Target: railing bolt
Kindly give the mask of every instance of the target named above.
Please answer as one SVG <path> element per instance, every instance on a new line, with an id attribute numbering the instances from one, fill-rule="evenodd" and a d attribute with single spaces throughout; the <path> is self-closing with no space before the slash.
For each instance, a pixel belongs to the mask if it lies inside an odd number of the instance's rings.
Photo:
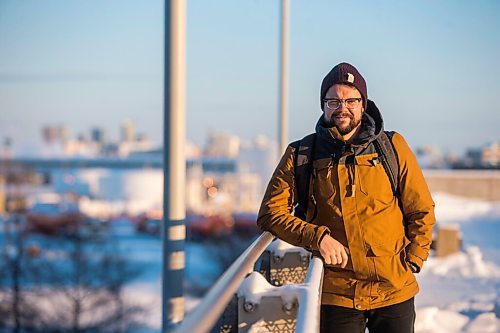
<path id="1" fill-rule="evenodd" d="M 293 302 L 287 302 L 283 304 L 283 311 L 287 314 L 289 315 L 293 309 L 294 309 L 295 305 Z"/>
<path id="2" fill-rule="evenodd" d="M 245 311 L 248 312 L 253 312 L 255 309 L 256 308 L 256 304 L 249 302 L 245 302 L 243 306 Z"/>

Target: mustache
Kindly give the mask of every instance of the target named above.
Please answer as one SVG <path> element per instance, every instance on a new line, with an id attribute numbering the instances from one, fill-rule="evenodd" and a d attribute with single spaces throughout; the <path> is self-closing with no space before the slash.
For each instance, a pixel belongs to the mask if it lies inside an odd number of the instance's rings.
<path id="1" fill-rule="evenodd" d="M 349 117 L 347 118 L 353 119 L 353 115 L 349 113 L 345 113 L 339 112 L 340 113 L 335 113 L 331 116 L 334 117 L 339 117 L 337 116 L 345 117 Z"/>

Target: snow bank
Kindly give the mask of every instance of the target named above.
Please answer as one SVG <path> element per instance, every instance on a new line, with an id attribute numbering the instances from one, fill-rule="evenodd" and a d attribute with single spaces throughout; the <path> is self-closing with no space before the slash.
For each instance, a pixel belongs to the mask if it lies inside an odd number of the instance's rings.
<path id="1" fill-rule="evenodd" d="M 444 333 L 464 332 L 487 333 L 500 332 L 500 265 L 494 254 L 499 253 L 500 243 L 497 239 L 500 232 L 500 203 L 464 198 L 436 192 L 433 196 L 436 203 L 436 216 L 439 225 L 459 226 L 463 237 L 464 250 L 456 254 L 441 258 L 430 256 L 424 265 L 421 273 L 416 276 L 422 291 L 416 296 L 417 314 L 415 328 L 417 333 Z M 490 254 L 488 261 L 484 257 L 485 251 Z"/>
<path id="2" fill-rule="evenodd" d="M 427 307 L 423 308 L 417 309 L 417 319 L 415 325 L 415 333 L 459 333 L 463 332 L 478 333 L 498 333 L 500 328 L 500 321 L 493 312 L 483 313 L 479 315 L 474 319 L 470 320 L 469 317 L 450 310 L 443 310 L 436 307 Z"/>
<path id="3" fill-rule="evenodd" d="M 491 202 L 460 197 L 442 193 L 435 193 L 432 195 L 436 205 L 435 212 L 438 223 L 446 224 L 463 223 L 472 223 L 479 220 L 495 221 L 500 222 L 500 202 Z"/>
<path id="4" fill-rule="evenodd" d="M 500 278 L 500 267 L 493 263 L 484 261 L 483 256 L 478 246 L 469 246 L 462 252 L 442 258 L 432 257 L 425 263 L 424 268 L 421 273 L 421 276 L 430 275 L 446 276 L 449 279 L 458 279 L 463 278 L 467 279 L 476 278 L 492 278 L 490 279 Z"/>
<path id="5" fill-rule="evenodd" d="M 500 319 L 496 318 L 495 313 L 483 313 L 474 319 L 467 327 L 466 332 L 483 333 L 498 333 L 500 330 Z"/>
<path id="6" fill-rule="evenodd" d="M 123 294 L 126 295 L 125 304 L 139 306 L 147 310 L 146 313 L 142 313 L 138 321 L 146 327 L 156 330 L 161 330 L 162 309 L 161 290 L 161 286 L 159 283 L 156 288 L 151 286 L 150 284 L 145 284 L 141 285 L 135 284 L 133 288 L 127 288 L 126 293 Z M 200 299 L 187 296 L 185 298 L 185 309 L 186 313 L 190 312 L 195 306 L 199 304 Z"/>
<path id="7" fill-rule="evenodd" d="M 427 307 L 425 308 L 417 309 L 417 319 L 415 325 L 415 331 L 418 333 L 441 333 L 446 332 L 448 333 L 461 332 L 462 328 L 467 324 L 469 320 L 467 316 L 448 310 L 441 310 L 436 307 Z"/>

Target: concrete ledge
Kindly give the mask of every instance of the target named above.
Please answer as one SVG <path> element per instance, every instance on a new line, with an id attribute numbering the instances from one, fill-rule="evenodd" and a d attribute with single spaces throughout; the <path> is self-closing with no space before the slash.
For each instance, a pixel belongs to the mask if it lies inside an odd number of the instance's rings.
<path id="1" fill-rule="evenodd" d="M 464 197 L 474 198 L 491 201 L 500 201 L 500 170 L 423 170 L 424 174 L 431 192 L 442 192 Z"/>

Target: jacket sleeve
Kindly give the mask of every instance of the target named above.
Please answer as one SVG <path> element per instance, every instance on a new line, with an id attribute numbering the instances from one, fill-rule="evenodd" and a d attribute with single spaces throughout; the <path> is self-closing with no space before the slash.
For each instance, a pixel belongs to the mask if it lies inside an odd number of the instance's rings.
<path id="1" fill-rule="evenodd" d="M 295 183 L 294 171 L 295 147 L 288 146 L 275 171 L 268 185 L 258 214 L 257 223 L 262 230 L 270 232 L 277 237 L 293 245 L 315 250 L 319 248 L 319 242 L 325 234 L 329 232 L 328 228 L 324 226 L 320 226 L 304 221 L 297 217 L 293 216 L 292 212 L 296 202 L 297 194 Z"/>
<path id="2" fill-rule="evenodd" d="M 435 205 L 422 172 L 419 166 L 416 158 L 405 140 L 399 133 L 395 133 L 393 137 L 392 141 L 397 152 L 400 172 L 400 188 L 401 200 L 403 211 L 407 224 L 407 236 L 411 243 L 406 248 L 406 260 L 418 266 L 417 273 L 421 268 L 423 263 L 428 257 L 432 240 L 432 233 L 436 220 L 434 212 Z"/>

